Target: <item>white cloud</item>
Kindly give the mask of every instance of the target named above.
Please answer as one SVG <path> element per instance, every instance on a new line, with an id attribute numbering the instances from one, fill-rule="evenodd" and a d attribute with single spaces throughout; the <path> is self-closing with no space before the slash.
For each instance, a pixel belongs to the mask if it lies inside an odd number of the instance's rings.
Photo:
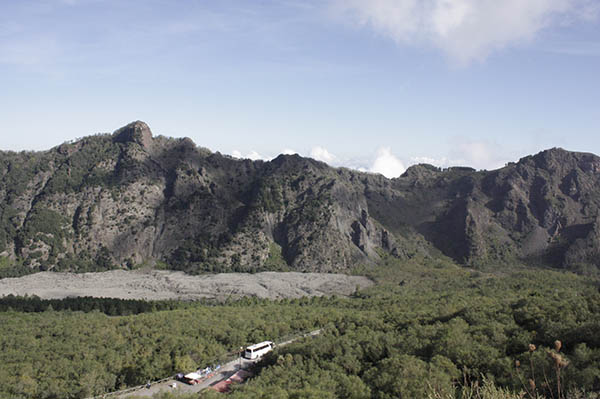
<path id="1" fill-rule="evenodd" d="M 238 150 L 234 150 L 231 152 L 231 156 L 235 158 L 241 159 L 260 160 L 268 161 L 272 159 L 273 158 L 267 157 L 266 157 L 255 151 L 254 150 L 244 155 Z"/>
<path id="2" fill-rule="evenodd" d="M 253 160 L 268 160 L 269 158 L 262 155 L 255 151 L 251 151 L 250 153 L 246 155 L 246 158 Z"/>
<path id="3" fill-rule="evenodd" d="M 515 159 L 515 156 L 510 156 L 507 150 L 500 145 L 491 141 L 481 140 L 476 140 L 454 137 L 450 146 L 448 156 L 435 157 L 425 156 L 410 157 L 410 165 L 421 164 L 430 164 L 442 168 L 446 168 L 454 166 L 462 166 L 471 167 L 477 169 L 493 170 L 502 167 L 508 162 Z"/>
<path id="4" fill-rule="evenodd" d="M 311 158 L 324 162 L 334 167 L 344 167 L 363 172 L 381 174 L 388 178 L 396 178 L 403 174 L 408 166 L 416 164 L 430 164 L 442 168 L 457 166 L 465 166 L 480 169 L 492 170 L 502 167 L 508 162 L 515 159 L 515 155 L 499 144 L 488 140 L 479 140 L 462 137 L 453 137 L 449 144 L 447 154 L 435 156 L 416 156 L 402 159 L 394 155 L 390 147 L 380 147 L 375 154 L 358 157 L 346 158 L 341 158 L 333 154 L 328 150 L 320 146 L 313 147 L 309 154 Z M 266 156 L 254 150 L 242 153 L 238 150 L 234 150 L 230 153 L 233 158 L 269 161 L 273 160 L 276 156 Z M 302 156 L 307 156 L 287 148 L 280 153 L 287 155 L 298 154 Z"/>
<path id="5" fill-rule="evenodd" d="M 330 164 L 336 161 L 337 157 L 329 152 L 328 150 L 322 147 L 318 146 L 313 148 L 312 149 L 310 153 L 310 157 L 317 160 Z"/>
<path id="6" fill-rule="evenodd" d="M 496 143 L 485 140 L 475 140 L 460 138 L 462 139 L 455 139 L 455 146 L 449 151 L 453 159 L 451 164 L 455 166 L 467 166 L 479 169 L 493 170 L 504 166 L 510 159 L 505 154 L 503 147 Z"/>
<path id="7" fill-rule="evenodd" d="M 443 168 L 451 165 L 455 163 L 455 161 L 452 161 L 446 157 L 439 158 L 435 158 L 426 156 L 417 156 L 410 159 L 411 164 L 428 164 Z"/>
<path id="8" fill-rule="evenodd" d="M 496 50 L 530 41 L 543 29 L 553 25 L 559 25 L 576 21 L 593 21 L 598 18 L 599 8 L 596 0 L 367 0 L 333 0 L 335 9 L 348 16 L 361 25 L 366 25 L 401 44 L 419 45 L 424 44 L 432 45 L 441 49 L 454 60 L 460 64 L 467 64 L 475 60 L 481 60 Z"/>
<path id="9" fill-rule="evenodd" d="M 394 178 L 400 176 L 405 170 L 404 164 L 397 157 L 393 155 L 389 147 L 383 147 L 378 150 L 377 154 L 372 166 L 371 165 L 370 171 L 374 173 L 379 173 L 383 175 L 388 178 Z"/>

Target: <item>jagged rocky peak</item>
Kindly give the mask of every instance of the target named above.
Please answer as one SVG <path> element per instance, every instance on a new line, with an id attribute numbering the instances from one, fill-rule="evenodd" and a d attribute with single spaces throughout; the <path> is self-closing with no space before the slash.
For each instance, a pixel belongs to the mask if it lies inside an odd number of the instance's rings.
<path id="1" fill-rule="evenodd" d="M 422 177 L 429 177 L 441 171 L 441 169 L 437 167 L 430 164 L 425 164 L 421 163 L 423 164 L 418 164 L 410 166 L 400 177 L 415 177 L 413 178 Z"/>
<path id="2" fill-rule="evenodd" d="M 113 136 L 113 140 L 116 142 L 130 143 L 128 142 L 136 143 L 140 145 L 145 148 L 149 148 L 152 144 L 152 133 L 148 125 L 144 122 L 138 120 L 127 125 L 121 128 L 114 132 Z"/>
<path id="3" fill-rule="evenodd" d="M 597 173 L 600 172 L 600 157 L 590 153 L 578 152 L 573 152 L 560 148 L 553 148 L 543 151 L 535 155 L 522 158 L 518 164 L 526 164 L 532 161 L 535 166 L 553 173 L 558 173 L 560 175 L 567 173 L 575 169 L 580 169 L 585 172 Z"/>
<path id="4" fill-rule="evenodd" d="M 280 154 L 274 159 L 270 162 L 272 163 L 279 166 L 286 164 L 293 164 L 297 165 L 302 162 L 305 162 L 303 158 L 297 154 Z"/>
<path id="5" fill-rule="evenodd" d="M 570 162 L 576 160 L 577 156 L 577 153 L 567 151 L 561 148 L 556 147 L 546 150 L 542 151 L 537 154 L 532 156 L 533 159 L 536 164 L 541 167 L 550 167 L 558 163 Z"/>
<path id="6" fill-rule="evenodd" d="M 310 158 L 305 158 L 297 154 L 285 155 L 287 154 L 281 154 L 270 162 L 270 164 L 276 167 L 282 171 L 301 171 L 305 172 L 309 170 L 322 170 L 328 168 L 327 164 Z"/>

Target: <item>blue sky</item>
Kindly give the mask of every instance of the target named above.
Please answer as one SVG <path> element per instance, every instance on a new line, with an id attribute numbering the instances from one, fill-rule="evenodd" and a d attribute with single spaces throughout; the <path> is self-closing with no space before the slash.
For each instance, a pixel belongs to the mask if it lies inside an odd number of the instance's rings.
<path id="1" fill-rule="evenodd" d="M 600 0 L 283 0 L 277 1 L 245 0 L 180 1 L 160 0 L 0 0 L 0 125 L 3 150 L 43 150 L 80 136 L 113 131 L 132 120 L 145 120 L 156 134 L 191 138 L 200 146 L 241 157 L 268 159 L 282 152 L 295 152 L 331 163 L 396 176 L 413 163 L 426 162 L 440 166 L 461 165 L 492 169 L 531 153 L 555 146 L 600 154 Z"/>

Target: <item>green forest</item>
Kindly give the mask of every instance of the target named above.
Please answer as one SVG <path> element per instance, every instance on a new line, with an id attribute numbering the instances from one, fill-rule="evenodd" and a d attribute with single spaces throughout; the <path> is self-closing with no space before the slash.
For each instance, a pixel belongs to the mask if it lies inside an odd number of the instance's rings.
<path id="1" fill-rule="evenodd" d="M 86 298 L 79 307 L 45 303 L 30 311 L 25 305 L 32 298 L 11 298 L 16 305 L 4 307 L 0 315 L 0 398 L 82 398 L 131 386 L 211 364 L 240 346 L 322 326 L 323 334 L 276 349 L 255 366 L 255 376 L 226 395 L 230 398 L 505 398 L 595 398 L 600 389 L 600 286 L 598 281 L 569 273 L 540 269 L 506 269 L 475 271 L 441 260 L 399 260 L 388 257 L 378 267 L 355 270 L 372 278 L 376 284 L 349 297 L 321 297 L 274 300 L 244 298 L 218 303 L 206 302 L 139 306 L 134 302 L 121 304 L 121 311 L 113 314 Z M 208 398 L 224 396 L 207 390 L 199 397 Z M 159 397 L 177 397 L 169 393 Z"/>

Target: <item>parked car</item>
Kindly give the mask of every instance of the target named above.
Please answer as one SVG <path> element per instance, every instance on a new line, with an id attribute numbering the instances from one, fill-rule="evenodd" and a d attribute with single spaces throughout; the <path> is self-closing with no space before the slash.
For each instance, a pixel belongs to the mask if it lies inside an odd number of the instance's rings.
<path id="1" fill-rule="evenodd" d="M 179 381 L 183 382 L 190 385 L 195 385 L 199 383 L 201 378 L 201 375 L 195 372 L 194 372 L 186 374 L 180 373 L 176 375 L 176 379 Z"/>

